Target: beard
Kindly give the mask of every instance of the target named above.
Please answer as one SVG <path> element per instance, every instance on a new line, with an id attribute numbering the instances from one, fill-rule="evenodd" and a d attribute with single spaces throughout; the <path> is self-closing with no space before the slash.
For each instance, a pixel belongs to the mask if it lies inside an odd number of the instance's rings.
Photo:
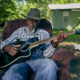
<path id="1" fill-rule="evenodd" d="M 36 26 L 28 26 L 28 29 L 30 33 L 34 33 Z"/>

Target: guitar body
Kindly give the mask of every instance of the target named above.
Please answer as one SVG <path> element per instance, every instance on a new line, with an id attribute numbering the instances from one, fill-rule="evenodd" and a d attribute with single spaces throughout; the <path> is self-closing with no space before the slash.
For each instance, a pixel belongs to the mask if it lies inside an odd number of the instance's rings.
<path id="1" fill-rule="evenodd" d="M 23 41 L 17 40 L 17 42 L 11 44 L 16 44 L 14 45 L 20 44 L 21 46 L 20 48 L 19 46 L 19 51 L 18 52 L 15 56 L 11 56 L 7 53 L 6 52 L 2 54 L 4 55 L 0 56 L 2 57 L 2 61 L 0 60 L 2 62 L 4 62 L 0 64 L 0 68 L 6 68 L 12 65 L 13 64 L 15 64 L 26 61 L 30 59 L 30 56 L 33 55 L 31 54 L 35 52 L 38 47 L 39 49 L 39 46 L 35 47 L 31 49 L 29 48 L 29 44 L 35 42 L 39 40 L 36 38 L 32 38 L 26 41 Z M 21 51 L 21 47 L 25 45 L 26 43 L 26 48 L 25 46 L 26 50 L 23 52 Z"/>

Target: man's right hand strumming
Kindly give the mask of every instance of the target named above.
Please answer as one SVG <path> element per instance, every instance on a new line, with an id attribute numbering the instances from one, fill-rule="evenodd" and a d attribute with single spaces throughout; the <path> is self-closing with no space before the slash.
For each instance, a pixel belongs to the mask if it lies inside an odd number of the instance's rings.
<path id="1" fill-rule="evenodd" d="M 18 51 L 18 47 L 20 47 L 20 45 L 7 45 L 3 47 L 3 50 L 7 52 L 8 52 L 8 54 L 12 56 L 16 55 Z"/>

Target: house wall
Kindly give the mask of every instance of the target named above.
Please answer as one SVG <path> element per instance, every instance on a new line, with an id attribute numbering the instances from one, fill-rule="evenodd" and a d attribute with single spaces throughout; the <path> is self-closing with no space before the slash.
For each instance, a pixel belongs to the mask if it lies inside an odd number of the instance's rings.
<path id="1" fill-rule="evenodd" d="M 80 11 L 72 11 L 70 12 L 69 21 L 69 25 L 73 27 L 74 27 L 74 23 L 75 25 L 78 20 L 77 16 L 78 17 L 80 17 Z"/>
<path id="2" fill-rule="evenodd" d="M 60 11 L 54 11 L 53 24 L 55 29 L 62 29 L 63 27 L 63 21 L 62 23 L 63 17 L 62 18 L 63 14 L 62 13 L 64 12 Z"/>
<path id="3" fill-rule="evenodd" d="M 78 20 L 77 17 L 80 17 L 80 11 L 50 11 L 50 19 L 51 19 L 51 22 L 54 29 L 65 29 L 66 27 L 71 26 L 72 27 L 76 22 Z M 65 12 L 66 14 L 64 14 Z M 63 15 L 65 16 L 63 17 Z M 65 17 L 65 18 L 64 18 Z"/>

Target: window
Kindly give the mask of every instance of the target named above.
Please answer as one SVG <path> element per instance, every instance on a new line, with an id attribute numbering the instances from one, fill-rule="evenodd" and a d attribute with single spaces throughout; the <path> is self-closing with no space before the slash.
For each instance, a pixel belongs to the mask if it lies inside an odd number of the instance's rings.
<path id="1" fill-rule="evenodd" d="M 64 22 L 68 22 L 68 16 L 64 16 Z"/>
<path id="2" fill-rule="evenodd" d="M 68 11 L 64 11 L 63 14 L 63 18 L 64 22 L 68 22 L 69 12 Z"/>

